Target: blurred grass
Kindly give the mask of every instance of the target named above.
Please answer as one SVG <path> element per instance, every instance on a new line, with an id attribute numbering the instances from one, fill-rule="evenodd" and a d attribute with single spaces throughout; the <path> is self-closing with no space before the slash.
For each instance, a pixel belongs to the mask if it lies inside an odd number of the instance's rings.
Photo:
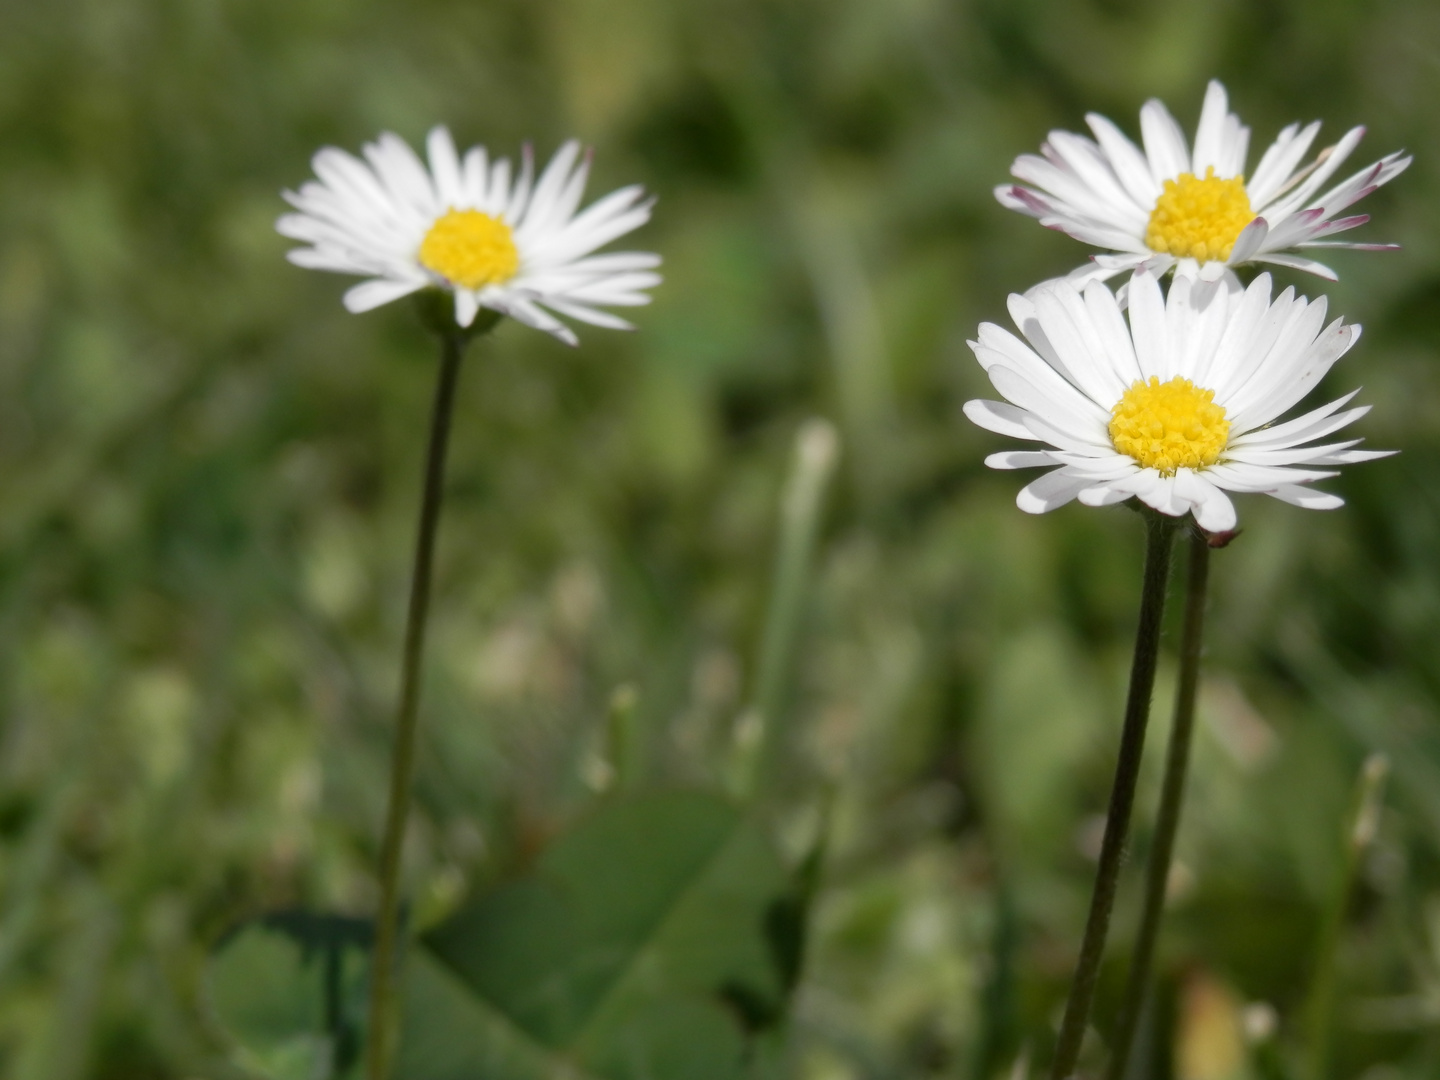
<path id="1" fill-rule="evenodd" d="M 417 141 L 434 121 L 502 153 L 578 135 L 597 145 L 596 192 L 639 178 L 661 196 L 655 221 L 634 243 L 665 255 L 667 280 L 633 336 L 587 332 L 578 352 L 504 326 L 465 372 L 441 556 L 410 883 L 431 917 L 518 868 L 591 797 L 584 778 L 617 684 L 636 687 L 636 783 L 715 782 L 755 672 L 781 488 L 795 430 L 815 414 L 834 420 L 844 444 L 785 734 L 781 835 L 800 853 L 812 832 L 821 780 L 836 780 L 835 835 L 797 1027 L 797 1068 L 805 1077 L 998 1076 L 1026 1046 L 1040 1052 L 1072 962 L 1091 869 L 1083 841 L 1107 787 L 1139 574 L 1139 526 L 1123 508 L 1027 518 L 1012 507 L 1016 479 L 981 467 L 999 441 L 962 421 L 959 404 L 986 387 L 963 342 L 981 319 L 1004 320 L 1004 295 L 1077 264 L 1082 247 L 997 208 L 990 195 L 1014 156 L 1096 108 L 1133 132 L 1140 101 L 1159 93 L 1190 127 L 1207 77 L 1223 77 L 1259 148 L 1290 119 L 1369 125 L 1364 162 L 1402 145 L 1418 153 L 1411 172 L 1367 200 L 1368 237 L 1405 243 L 1399 255 L 1337 254 L 1333 305 L 1368 331 L 1326 389 L 1364 384 L 1369 441 L 1405 452 L 1332 481 L 1350 506 L 1327 516 L 1248 498 L 1241 541 L 1219 555 L 1193 792 L 1180 840 L 1182 894 L 1160 958 L 1167 1006 L 1153 1038 L 1191 1047 L 1220 1002 L 1271 1002 L 1293 1038 L 1354 772 L 1372 749 L 1390 753 L 1397 780 L 1340 949 L 1336 1076 L 1429 1077 L 1440 1067 L 1440 738 L 1440 435 L 1434 338 L 1440 279 L 1437 167 L 1440 13 L 1429 0 L 1145 4 L 1124 0 L 836 0 L 377 2 L 326 0 L 10 0 L 0 5 L 0 659 L 0 1071 L 23 1080 L 233 1077 L 193 998 L 202 950 L 238 916 L 285 903 L 367 913 L 432 356 L 404 305 L 353 318 L 338 305 L 342 280 L 289 267 L 271 223 L 321 143 L 355 148 L 385 128 Z M 1122 950 L 1135 912 L 1122 906 L 1116 940 Z"/>

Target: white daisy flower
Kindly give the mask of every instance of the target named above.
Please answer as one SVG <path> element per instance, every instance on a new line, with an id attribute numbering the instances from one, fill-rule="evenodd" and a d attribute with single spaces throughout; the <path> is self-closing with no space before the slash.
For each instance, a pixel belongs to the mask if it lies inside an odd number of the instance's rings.
<path id="1" fill-rule="evenodd" d="M 1141 267 L 1158 275 L 1174 267 L 1214 280 L 1244 262 L 1273 263 L 1336 280 L 1333 270 L 1295 251 L 1331 247 L 1386 250 L 1398 245 L 1342 243 L 1328 238 L 1369 221 L 1369 215 L 1334 216 L 1404 171 L 1413 159 L 1402 152 L 1393 153 L 1322 193 L 1317 193 L 1355 149 L 1365 130 L 1357 126 L 1303 168 L 1298 168 L 1320 128 L 1320 122 L 1285 127 L 1245 180 L 1249 131 L 1228 108 L 1225 87 L 1213 79 L 1208 86 L 1193 147 L 1187 147 L 1183 131 L 1160 100 L 1149 99 L 1140 111 L 1143 152 L 1108 119 L 1093 112 L 1085 117 L 1097 141 L 1066 131 L 1053 131 L 1041 148 L 1042 156 L 1022 155 L 1012 164 L 1012 175 L 1030 185 L 1008 184 L 994 189 L 1000 204 L 1039 219 L 1044 225 L 1116 254 L 1092 256 L 1093 264 L 1071 273 L 1077 284 Z"/>
<path id="2" fill-rule="evenodd" d="M 621 188 L 578 212 L 591 160 L 575 141 L 565 142 L 536 181 L 528 145 L 515 176 L 508 158 L 490 161 L 484 147 L 473 147 L 461 159 L 447 129 L 439 125 L 427 137 L 428 169 L 404 140 L 388 132 L 363 148 L 363 160 L 331 146 L 319 150 L 312 162 L 317 179 L 283 195 L 298 212 L 281 216 L 276 225 L 280 234 L 311 245 L 290 251 L 288 259 L 299 266 L 369 277 L 346 292 L 343 302 L 351 312 L 363 312 L 427 287 L 453 291 L 457 324 L 470 327 L 480 308 L 489 308 L 575 345 L 575 335 L 555 314 L 609 328 L 630 329 L 630 324 L 599 307 L 643 305 L 650 300 L 643 290 L 660 283 L 658 255 L 636 252 L 590 254 L 598 248 L 647 222 L 652 204 L 638 185 Z"/>
<path id="3" fill-rule="evenodd" d="M 1188 277 L 1176 277 L 1166 299 L 1152 274 L 1137 274 L 1130 280 L 1128 326 L 1115 297 L 1101 282 L 1090 282 L 1083 292 L 1064 278 L 1010 298 L 1010 313 L 1029 344 L 996 325 L 983 323 L 971 348 L 1005 402 L 972 399 L 963 410 L 975 424 L 998 433 L 1045 444 L 1043 449 L 994 453 L 985 464 L 998 469 L 1056 466 L 1019 492 L 1017 503 L 1025 512 L 1043 513 L 1074 500 L 1096 507 L 1135 497 L 1162 513 L 1178 517 L 1192 511 L 1199 526 L 1214 533 L 1234 529 L 1237 514 L 1225 492 L 1262 492 L 1298 506 L 1325 510 L 1343 505 L 1341 498 L 1306 485 L 1337 474 L 1332 467 L 1386 456 L 1392 452 L 1356 450 L 1359 439 L 1311 445 L 1364 415 L 1369 406 L 1340 411 L 1358 391 L 1282 424 L 1273 422 L 1302 399 L 1359 337 L 1361 327 L 1336 320 L 1325 327 L 1326 298 L 1310 301 L 1288 288 L 1272 302 L 1270 274 L 1262 272 L 1244 292 L 1208 288 Z"/>

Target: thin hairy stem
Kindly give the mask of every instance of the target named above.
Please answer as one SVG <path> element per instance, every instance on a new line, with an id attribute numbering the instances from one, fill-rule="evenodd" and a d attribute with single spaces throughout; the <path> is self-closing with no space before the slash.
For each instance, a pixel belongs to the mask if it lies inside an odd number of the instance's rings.
<path id="1" fill-rule="evenodd" d="M 393 751 L 388 806 L 380 856 L 379 876 L 381 895 L 372 964 L 366 1061 L 367 1080 L 386 1080 L 391 1060 L 396 1029 L 391 1002 L 397 956 L 399 913 L 399 880 L 403 842 L 410 808 L 417 739 L 418 704 L 430 596 L 434 548 L 442 502 L 445 465 L 456 387 L 468 336 L 452 328 L 441 336 L 441 359 L 432 410 L 403 653 L 400 698 Z"/>
<path id="2" fill-rule="evenodd" d="M 1209 537 L 1194 529 L 1191 534 L 1186 603 L 1181 648 L 1181 662 L 1172 730 L 1167 751 L 1166 766 L 1152 849 L 1150 853 L 1142 915 L 1121 1008 L 1107 1080 L 1122 1080 L 1126 1075 L 1141 1014 L 1148 991 L 1154 951 L 1165 902 L 1175 840 L 1182 809 L 1193 735 L 1208 584 L 1210 553 Z"/>
<path id="3" fill-rule="evenodd" d="M 1132 809 L 1143 748 L 1157 662 L 1175 520 L 1148 509 L 1143 512 L 1147 526 L 1147 543 L 1141 603 L 1123 729 L 1089 915 L 1051 1069 L 1051 1080 L 1068 1080 L 1074 1072 L 1090 1012 L 1109 927 Z"/>

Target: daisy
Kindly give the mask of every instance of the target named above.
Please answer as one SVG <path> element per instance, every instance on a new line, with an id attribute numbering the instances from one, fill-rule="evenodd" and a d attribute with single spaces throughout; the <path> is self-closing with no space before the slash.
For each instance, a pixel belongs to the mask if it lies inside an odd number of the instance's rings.
<path id="1" fill-rule="evenodd" d="M 652 204 L 638 185 L 622 188 L 577 213 L 591 161 L 575 141 L 565 142 L 536 181 L 528 145 L 515 176 L 508 158 L 490 161 L 484 147 L 473 147 L 461 159 L 447 129 L 440 125 L 428 133 L 428 169 L 404 140 L 388 132 L 363 148 L 363 160 L 335 147 L 321 148 L 312 161 L 317 179 L 283 195 L 298 212 L 281 216 L 276 227 L 282 235 L 311 245 L 292 250 L 287 257 L 298 266 L 368 277 L 345 293 L 344 303 L 351 312 L 363 312 L 428 287 L 453 291 L 457 325 L 470 327 L 480 308 L 491 309 L 575 345 L 575 335 L 556 315 L 604 327 L 629 330 L 630 324 L 599 307 L 641 305 L 650 301 L 644 290 L 659 283 L 657 254 L 631 252 L 592 255 L 596 249 L 647 222 Z"/>
<path id="2" fill-rule="evenodd" d="M 1245 179 L 1249 131 L 1228 108 L 1225 87 L 1213 79 L 1208 86 L 1192 151 L 1180 127 L 1159 99 L 1151 99 L 1140 110 L 1143 152 L 1108 119 L 1093 112 L 1085 117 L 1097 141 L 1066 131 L 1053 131 L 1041 148 L 1042 156 L 1020 155 L 1011 168 L 1012 175 L 1030 185 L 1008 184 L 994 189 L 1000 204 L 1039 219 L 1044 225 L 1116 254 L 1093 255 L 1093 264 L 1071 273 L 1077 284 L 1141 267 L 1158 275 L 1174 267 L 1214 281 L 1244 262 L 1274 263 L 1336 280 L 1333 270 L 1295 251 L 1331 247 L 1386 250 L 1398 245 L 1342 243 L 1328 238 L 1369 221 L 1369 215 L 1334 216 L 1404 171 L 1413 159 L 1402 152 L 1393 153 L 1322 193 L 1316 194 L 1352 153 L 1365 131 L 1357 126 L 1303 168 L 1297 168 L 1320 128 L 1320 122 L 1285 127 Z"/>
<path id="3" fill-rule="evenodd" d="M 1056 466 L 1020 491 L 1016 502 L 1025 512 L 1043 513 L 1076 499 L 1095 507 L 1133 498 L 1176 518 L 1192 511 L 1199 526 L 1214 533 L 1234 529 L 1237 516 L 1226 491 L 1263 493 L 1304 508 L 1327 509 L 1343 505 L 1340 497 L 1310 488 L 1309 483 L 1336 475 L 1333 467 L 1385 456 L 1390 452 L 1356 450 L 1359 439 L 1312 445 L 1367 413 L 1368 406 L 1340 411 L 1358 391 L 1287 422 L 1271 425 L 1308 393 L 1360 335 L 1360 327 L 1337 320 L 1325 327 L 1326 299 L 1307 300 L 1288 288 L 1272 302 L 1270 274 L 1262 272 L 1244 292 L 1207 288 L 1187 277 L 1176 277 L 1165 299 L 1155 275 L 1135 274 L 1130 285 L 1128 328 L 1114 294 L 1103 284 L 1091 281 L 1082 292 L 1063 278 L 1010 298 L 1010 313 L 1029 344 L 994 324 L 983 324 L 971 349 L 1006 402 L 971 400 L 963 408 L 968 418 L 987 430 L 1044 444 L 1044 449 L 1000 452 L 985 462 L 998 469 Z"/>

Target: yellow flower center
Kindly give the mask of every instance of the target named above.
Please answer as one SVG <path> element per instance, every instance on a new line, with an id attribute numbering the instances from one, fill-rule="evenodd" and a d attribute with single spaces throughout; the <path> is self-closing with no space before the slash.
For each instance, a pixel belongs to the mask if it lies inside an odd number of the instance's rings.
<path id="1" fill-rule="evenodd" d="M 456 285 L 469 289 L 479 289 L 485 286 L 502 283 L 514 277 L 519 267 L 519 254 L 515 245 L 511 228 L 503 221 L 477 210 L 457 210 L 452 208 L 434 223 L 421 243 L 418 257 L 422 265 Z"/>
<path id="2" fill-rule="evenodd" d="M 1223 407 L 1213 403 L 1214 391 L 1195 387 L 1188 379 L 1177 377 L 1163 383 L 1153 375 L 1148 382 L 1136 381 L 1113 408 L 1108 430 L 1115 449 L 1132 457 L 1144 468 L 1154 468 L 1169 477 L 1181 468 L 1195 469 L 1215 463 L 1226 446 L 1230 426 Z"/>
<path id="3" fill-rule="evenodd" d="M 1176 179 L 1165 181 L 1147 226 L 1145 242 L 1154 251 L 1203 261 L 1228 259 L 1238 236 L 1254 217 L 1242 177 L 1224 179 L 1216 178 L 1212 167 L 1207 167 L 1205 178 L 1184 172 Z"/>

